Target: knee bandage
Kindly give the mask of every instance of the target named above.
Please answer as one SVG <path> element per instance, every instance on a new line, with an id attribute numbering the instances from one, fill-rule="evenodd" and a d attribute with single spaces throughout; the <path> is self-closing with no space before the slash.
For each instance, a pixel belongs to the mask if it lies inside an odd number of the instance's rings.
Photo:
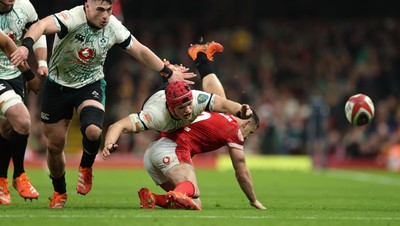
<path id="1" fill-rule="evenodd" d="M 0 95 L 0 118 L 6 119 L 5 118 L 5 113 L 10 107 L 15 105 L 19 103 L 23 103 L 22 100 L 21 96 L 17 95 L 14 90 L 8 90 Z"/>
<path id="2" fill-rule="evenodd" d="M 86 130 L 90 125 L 94 125 L 102 129 L 103 125 L 104 115 L 104 111 L 96 107 L 90 106 L 86 107 L 84 107 L 81 111 L 80 115 L 81 129 L 82 137 L 83 135 L 82 141 L 83 147 L 85 151 L 89 154 L 97 154 L 98 151 L 102 142 L 102 134 L 95 140 L 89 140 L 87 136 L 86 135 Z"/>
<path id="3" fill-rule="evenodd" d="M 91 106 L 87 106 L 82 109 L 80 114 L 81 132 L 83 134 L 85 134 L 87 127 L 91 125 L 95 125 L 101 129 L 103 128 L 103 124 L 104 116 L 105 115 L 104 111 L 96 107 Z"/>

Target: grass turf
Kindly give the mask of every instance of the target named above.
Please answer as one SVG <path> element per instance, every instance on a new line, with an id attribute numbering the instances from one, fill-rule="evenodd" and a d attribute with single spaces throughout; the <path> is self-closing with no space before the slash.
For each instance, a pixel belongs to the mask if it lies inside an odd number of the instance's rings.
<path id="1" fill-rule="evenodd" d="M 94 169 L 94 185 L 92 191 L 86 196 L 76 195 L 75 186 L 78 172 L 74 167 L 67 170 L 67 178 L 68 200 L 64 209 L 47 209 L 48 199 L 52 193 L 52 186 L 46 172 L 40 169 L 28 169 L 27 172 L 40 194 L 39 200 L 25 202 L 10 185 L 12 205 L 0 205 L 0 215 L 1 225 L 11 226 L 34 225 L 48 226 L 53 225 L 59 226 L 68 225 L 141 225 L 164 226 L 186 224 L 193 226 L 208 225 L 226 226 L 239 225 L 342 225 L 400 225 L 400 174 L 378 171 L 355 171 L 331 170 L 324 172 L 313 172 L 256 170 L 252 171 L 253 180 L 257 197 L 269 209 L 265 211 L 252 208 L 236 182 L 233 171 L 198 170 L 198 179 L 202 195 L 203 211 L 169 210 L 157 208 L 153 210 L 143 210 L 139 208 L 139 200 L 137 194 L 137 190 L 144 186 L 156 193 L 162 193 L 161 189 L 156 187 L 144 170 L 124 169 Z"/>

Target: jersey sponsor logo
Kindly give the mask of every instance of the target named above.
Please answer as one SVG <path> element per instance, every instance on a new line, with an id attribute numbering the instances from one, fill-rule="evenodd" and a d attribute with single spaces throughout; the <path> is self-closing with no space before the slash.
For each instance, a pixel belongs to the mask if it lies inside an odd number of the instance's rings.
<path id="1" fill-rule="evenodd" d="M 88 61 L 89 59 L 93 58 L 94 54 L 94 51 L 91 49 L 86 47 L 86 48 L 80 50 L 78 53 L 79 58 L 84 61 Z"/>
<path id="2" fill-rule="evenodd" d="M 205 102 L 209 99 L 209 96 L 204 94 L 199 94 L 197 98 L 199 104 L 201 104 Z"/>
<path id="3" fill-rule="evenodd" d="M 169 157 L 167 156 L 162 159 L 162 160 L 164 164 L 169 165 L 171 161 Z"/>
<path id="4" fill-rule="evenodd" d="M 104 48 L 107 46 L 108 42 L 109 39 L 107 37 L 101 36 L 103 37 L 100 37 L 98 41 L 99 41 L 99 47 Z"/>
<path id="5" fill-rule="evenodd" d="M 72 60 L 70 61 L 76 64 L 86 65 L 90 65 L 93 64 L 93 59 L 95 56 L 95 51 L 87 47 L 82 49 L 78 52 L 78 57 L 81 61 L 76 60 Z"/>

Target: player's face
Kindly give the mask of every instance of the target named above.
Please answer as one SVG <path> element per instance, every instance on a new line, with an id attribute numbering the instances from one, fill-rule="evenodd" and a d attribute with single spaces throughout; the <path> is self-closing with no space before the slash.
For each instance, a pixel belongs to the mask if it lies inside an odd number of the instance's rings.
<path id="1" fill-rule="evenodd" d="M 16 0 L 0 0 L 0 12 L 6 12 L 11 11 L 12 7 L 13 8 L 15 1 Z"/>
<path id="2" fill-rule="evenodd" d="M 246 123 L 244 127 L 241 129 L 243 137 L 245 138 L 243 139 L 247 139 L 249 135 L 254 133 L 255 132 L 257 128 L 256 128 L 248 122 L 249 123 Z"/>
<path id="3" fill-rule="evenodd" d="M 192 101 L 191 101 L 176 107 L 175 110 L 175 115 L 180 119 L 185 120 L 189 120 L 191 118 L 192 114 Z"/>
<path id="4" fill-rule="evenodd" d="M 103 28 L 108 25 L 110 17 L 112 14 L 112 4 L 109 3 L 105 1 L 88 1 L 85 3 L 86 13 L 87 19 L 90 24 L 98 28 Z"/>
<path id="5" fill-rule="evenodd" d="M 15 2 L 15 0 L 0 0 L 3 4 L 9 6 L 13 6 Z"/>

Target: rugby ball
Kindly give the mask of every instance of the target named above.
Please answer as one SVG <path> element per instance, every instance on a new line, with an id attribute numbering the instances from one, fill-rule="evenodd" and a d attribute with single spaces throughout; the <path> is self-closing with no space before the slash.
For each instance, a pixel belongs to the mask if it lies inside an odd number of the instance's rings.
<path id="1" fill-rule="evenodd" d="M 347 101 L 345 105 L 345 112 L 347 120 L 353 125 L 358 126 L 366 125 L 366 124 L 370 123 L 374 116 L 374 105 L 372 101 L 367 95 L 363 94 L 358 94 L 351 96 Z"/>

